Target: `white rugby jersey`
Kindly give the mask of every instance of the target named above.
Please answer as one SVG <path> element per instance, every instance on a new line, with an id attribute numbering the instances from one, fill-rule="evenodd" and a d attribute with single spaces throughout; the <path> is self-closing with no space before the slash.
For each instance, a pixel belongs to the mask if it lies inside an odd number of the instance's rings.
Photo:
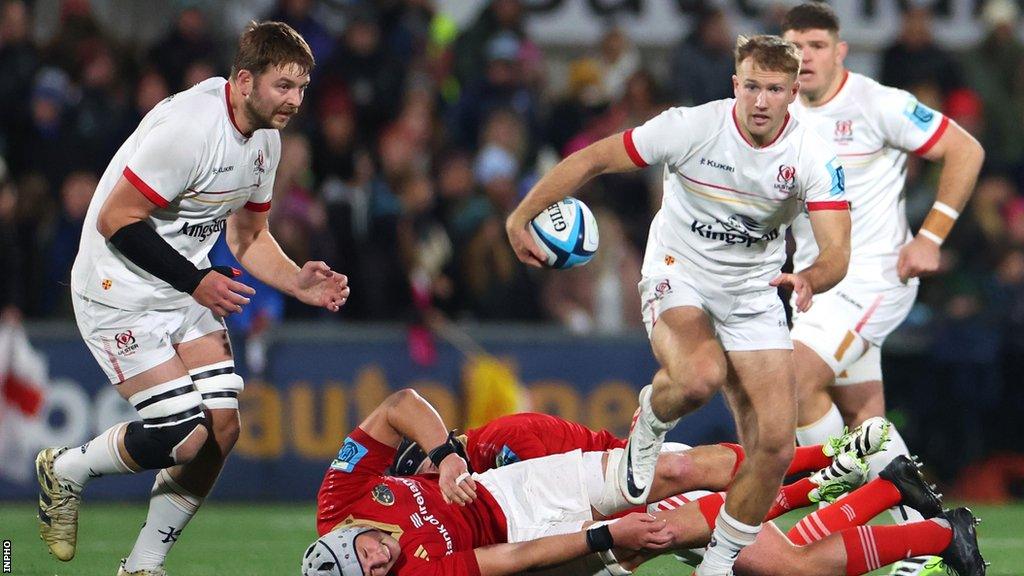
<path id="1" fill-rule="evenodd" d="M 703 273 L 730 293 L 763 290 L 785 262 L 784 229 L 802 209 L 846 209 L 842 169 L 830 145 L 789 116 L 777 138 L 765 147 L 757 148 L 742 136 L 735 114 L 733 99 L 724 99 L 693 108 L 671 108 L 641 126 L 624 133 L 624 145 L 636 165 L 665 164 L 663 203 L 651 225 L 642 274 L 653 275 L 657 266 L 668 265 Z"/>
<path id="2" fill-rule="evenodd" d="M 123 177 L 156 206 L 148 220 L 161 237 L 199 268 L 209 267 L 208 253 L 222 231 L 230 214 L 243 208 L 255 211 L 269 211 L 274 177 L 280 155 L 280 137 L 277 130 L 257 130 L 247 139 L 237 128 L 231 110 L 232 93 L 225 78 L 211 78 L 166 99 L 151 110 L 117 152 L 104 172 L 88 209 L 79 250 L 72 272 L 71 286 L 76 293 L 116 308 L 128 310 L 171 309 L 188 305 L 191 298 L 132 263 L 106 241 L 96 229 L 98 214 L 118 179 Z"/>
<path id="3" fill-rule="evenodd" d="M 790 109 L 796 117 L 805 120 L 810 128 L 832 143 L 844 167 L 852 220 L 851 255 L 848 277 L 895 284 L 899 282 L 896 270 L 899 249 L 912 239 L 905 212 L 904 191 L 908 151 L 920 155 L 926 153 L 939 139 L 948 127 L 948 118 L 920 103 L 908 92 L 884 86 L 863 75 L 847 72 L 842 84 L 833 99 L 815 107 L 807 107 L 798 100 Z M 794 260 L 795 269 L 800 270 L 810 265 L 817 255 L 817 247 L 805 214 L 794 223 L 793 232 L 798 245 Z"/>

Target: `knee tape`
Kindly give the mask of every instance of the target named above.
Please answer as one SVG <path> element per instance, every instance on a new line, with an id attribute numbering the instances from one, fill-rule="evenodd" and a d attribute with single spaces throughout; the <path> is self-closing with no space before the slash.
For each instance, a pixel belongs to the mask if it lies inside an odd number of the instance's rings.
<path id="1" fill-rule="evenodd" d="M 202 414 L 202 398 L 189 377 L 185 376 L 168 382 L 162 383 L 132 395 L 128 400 L 136 409 L 146 427 L 159 427 L 171 425 L 191 419 Z"/>
<path id="2" fill-rule="evenodd" d="M 174 453 L 178 445 L 189 436 L 196 427 L 206 425 L 201 396 L 195 389 L 190 378 L 186 376 L 138 392 L 129 398 L 142 420 L 128 424 L 125 435 L 125 449 L 135 462 L 147 469 L 162 468 L 176 464 Z"/>
<path id="3" fill-rule="evenodd" d="M 603 485 L 600 495 L 591 494 L 591 504 L 595 510 L 604 516 L 609 516 L 633 506 L 624 497 L 615 478 L 620 461 L 625 451 L 619 447 L 608 451 L 607 464 L 605 468 Z"/>
<path id="4" fill-rule="evenodd" d="M 196 389 L 202 396 L 202 403 L 209 409 L 238 409 L 238 396 L 244 387 L 243 379 L 234 372 L 234 365 L 232 359 L 200 367 L 190 370 L 190 377 Z"/>
<path id="5" fill-rule="evenodd" d="M 134 461 L 145 469 L 160 469 L 169 467 L 179 463 L 176 453 L 178 446 L 190 436 L 194 430 L 200 427 L 209 427 L 204 415 L 201 411 L 198 416 L 183 422 L 160 427 L 147 427 L 143 422 L 135 421 L 128 424 L 124 440 L 125 448 Z"/>

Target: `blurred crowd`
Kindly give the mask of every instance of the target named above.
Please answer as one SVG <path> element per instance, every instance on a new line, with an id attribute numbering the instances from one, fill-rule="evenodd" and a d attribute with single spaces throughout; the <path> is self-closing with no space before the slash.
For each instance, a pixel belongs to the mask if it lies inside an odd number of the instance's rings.
<path id="1" fill-rule="evenodd" d="M 529 36 L 522 0 L 494 0 L 462 29 L 428 0 L 386 0 L 323 4 L 309 0 L 280 0 L 252 17 L 285 21 L 304 34 L 318 60 L 302 110 L 282 136 L 282 157 L 276 178 L 271 225 L 284 250 L 296 261 L 322 259 L 349 276 L 353 294 L 340 319 L 429 323 L 432 319 L 552 321 L 579 333 L 615 333 L 641 326 L 636 282 L 649 219 L 661 201 L 658 169 L 598 179 L 578 194 L 594 209 L 601 228 L 601 249 L 588 267 L 565 272 L 537 271 L 519 264 L 505 241 L 504 218 L 536 179 L 561 158 L 605 136 L 643 122 L 670 105 L 694 105 L 731 95 L 732 53 L 736 32 L 725 11 L 694 8 L 692 26 L 676 47 L 667 47 L 668 66 L 655 67 L 622 30 L 610 25 L 599 42 L 552 74 L 551 56 Z M 212 75 L 226 76 L 238 31 L 211 25 L 208 2 L 181 2 L 163 37 L 150 45 L 122 45 L 107 31 L 87 0 L 61 0 L 58 26 L 50 38 L 35 37 L 32 1 L 4 0 L 0 12 L 0 251 L 0 306 L 6 316 L 69 318 L 68 277 L 90 196 L 105 165 L 144 115 L 163 98 Z M 1002 386 L 1024 370 L 1024 48 L 1019 40 L 1020 16 L 1015 1 L 990 0 L 980 14 L 987 33 L 978 44 L 961 52 L 949 52 L 934 40 L 928 8 L 912 7 L 905 12 L 900 34 L 878 53 L 878 80 L 911 91 L 970 130 L 987 148 L 986 165 L 973 200 L 943 250 L 943 272 L 923 284 L 920 301 L 905 331 L 927 333 L 931 370 L 962 403 L 980 404 L 979 415 L 1007 396 Z M 937 167 L 915 160 L 910 165 L 907 198 L 915 227 L 933 201 Z M 320 315 L 312 309 L 268 298 L 267 315 L 289 319 Z M 231 258 L 220 246 L 213 259 Z"/>

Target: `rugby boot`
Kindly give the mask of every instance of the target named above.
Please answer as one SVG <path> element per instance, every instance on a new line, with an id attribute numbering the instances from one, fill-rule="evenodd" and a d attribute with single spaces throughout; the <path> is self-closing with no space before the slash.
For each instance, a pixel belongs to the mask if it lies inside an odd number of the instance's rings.
<path id="1" fill-rule="evenodd" d="M 38 453 L 35 463 L 39 488 L 38 513 L 40 536 L 54 556 L 61 561 L 69 561 L 74 557 L 76 549 L 79 507 L 81 502 L 80 495 L 70 489 L 69 484 L 60 482 L 54 472 L 53 465 L 56 458 L 69 448 L 46 448 Z"/>
<path id="2" fill-rule="evenodd" d="M 646 385 L 639 394 L 639 406 L 634 415 L 629 437 L 622 456 L 615 476 L 618 487 L 624 498 L 633 505 L 641 505 L 646 503 L 654 476 L 657 461 L 665 435 L 670 430 L 676 425 L 678 419 L 668 423 L 660 422 L 653 412 L 650 401 L 654 386 Z"/>
<path id="3" fill-rule="evenodd" d="M 901 495 L 901 503 L 918 511 L 926 519 L 939 515 L 942 511 L 941 494 L 937 493 L 934 486 L 927 483 L 920 470 L 920 465 L 904 455 L 899 455 L 879 473 L 879 477 L 890 482 L 895 485 Z"/>
<path id="4" fill-rule="evenodd" d="M 957 576 L 985 576 L 988 564 L 981 555 L 977 540 L 976 526 L 980 524 L 980 520 L 974 516 L 969 508 L 963 507 L 951 510 L 947 510 L 941 513 L 940 517 L 948 521 L 953 531 L 952 541 L 940 555 L 945 565 L 955 571 Z"/>
<path id="5" fill-rule="evenodd" d="M 810 478 L 811 482 L 818 486 L 807 495 L 811 502 L 833 502 L 842 495 L 860 486 L 866 481 L 869 471 L 868 465 L 853 452 L 845 452 L 836 457 L 830 465 L 814 473 Z"/>
<path id="6" fill-rule="evenodd" d="M 843 453 L 852 451 L 861 459 L 881 451 L 889 441 L 890 435 L 891 423 L 883 417 L 871 417 L 852 430 L 845 429 L 843 434 L 837 437 L 830 438 L 828 442 L 823 445 L 823 451 L 826 456 L 833 457 Z"/>

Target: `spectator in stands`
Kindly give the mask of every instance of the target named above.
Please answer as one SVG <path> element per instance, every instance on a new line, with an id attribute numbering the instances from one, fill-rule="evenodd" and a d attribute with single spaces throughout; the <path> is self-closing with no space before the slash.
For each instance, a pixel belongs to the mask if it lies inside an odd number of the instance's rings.
<path id="1" fill-rule="evenodd" d="M 318 260 L 333 260 L 334 251 L 333 238 L 328 228 L 327 212 L 322 200 L 315 195 L 311 170 L 311 151 L 308 139 L 299 132 L 283 135 L 281 145 L 281 157 L 274 184 L 274 210 L 270 219 L 272 233 L 288 256 L 299 261 Z M 285 302 L 286 311 L 291 316 L 315 317 L 319 315 L 316 309 L 302 310 L 308 307 L 294 307 Z"/>
<path id="2" fill-rule="evenodd" d="M 449 111 L 448 126 L 453 143 L 457 146 L 470 149 L 477 147 L 479 126 L 497 109 L 510 109 L 525 123 L 531 142 L 535 141 L 536 137 L 540 132 L 538 115 L 539 97 L 525 84 L 520 55 L 522 44 L 513 33 L 506 32 L 494 37 L 486 46 L 487 65 L 482 79 L 466 86 L 459 100 Z"/>
<path id="3" fill-rule="evenodd" d="M 0 270 L 6 271 L 0 278 L 0 321 L 20 319 L 24 300 L 24 287 L 21 276 L 17 272 L 22 269 L 22 252 L 17 237 L 16 205 L 17 201 L 17 189 L 11 179 L 4 160 L 0 156 Z"/>
<path id="4" fill-rule="evenodd" d="M 200 3 L 196 0 L 188 0 L 183 5 L 170 31 L 149 50 L 148 59 L 160 72 L 167 81 L 172 91 L 179 92 L 197 83 L 186 77 L 186 72 L 194 62 L 215 60 L 218 55 L 217 43 L 211 35 L 207 26 L 208 16 L 203 13 Z M 216 74 L 207 74 L 198 79 L 203 80 Z"/>
<path id="5" fill-rule="evenodd" d="M 998 359 L 1000 337 L 995 318 L 984 291 L 988 277 L 970 273 L 956 272 L 947 276 L 942 286 L 946 294 L 944 306 L 934 328 L 932 355 L 935 402 L 926 402 L 934 407 L 928 421 L 943 422 L 943 426 L 933 428 L 932 447 L 956 445 L 957 449 L 951 455 L 947 449 L 940 452 L 949 456 L 933 461 L 940 478 L 950 481 L 959 469 L 977 460 L 984 454 L 985 440 L 985 422 L 998 401 L 1001 390 L 1000 372 Z"/>
<path id="6" fill-rule="evenodd" d="M 900 37 L 883 52 L 881 71 L 879 80 L 882 84 L 907 90 L 915 94 L 922 101 L 926 100 L 919 92 L 922 88 L 931 86 L 939 90 L 940 98 L 963 85 L 961 73 L 957 63 L 950 54 L 936 43 L 932 34 L 932 24 L 930 8 L 920 5 L 911 5 L 903 15 Z"/>
<path id="7" fill-rule="evenodd" d="M 360 137 L 367 141 L 374 141 L 381 128 L 394 116 L 401 101 L 406 70 L 405 65 L 388 53 L 381 41 L 381 33 L 376 12 L 366 4 L 352 11 L 340 44 L 318 72 L 318 83 L 329 86 L 343 85 L 355 107 Z"/>
<path id="8" fill-rule="evenodd" d="M 484 74 L 491 57 L 488 51 L 492 40 L 500 35 L 510 36 L 521 42 L 527 40 L 524 19 L 524 9 L 521 0 L 494 0 L 482 11 L 476 21 L 460 35 L 455 45 L 456 63 L 456 76 L 464 86 L 471 84 Z"/>
<path id="9" fill-rule="evenodd" d="M 594 213 L 600 224 L 601 246 L 591 263 L 585 266 L 547 274 L 544 280 L 543 301 L 547 316 L 558 321 L 567 329 L 577 334 L 617 334 L 629 329 L 639 329 L 642 325 L 640 316 L 635 312 L 641 304 L 637 284 L 641 278 L 639 273 L 641 262 L 640 255 L 626 237 L 624 228 L 613 211 L 598 209 Z"/>
<path id="10" fill-rule="evenodd" d="M 985 129 L 981 137 L 985 145 L 987 161 L 991 167 L 1002 170 L 1013 170 L 1024 168 L 1024 143 L 1019 136 L 1024 128 L 1024 84 L 1021 80 L 1021 74 L 1024 70 L 1024 47 L 1015 35 L 1020 21 L 1018 4 L 1010 0 L 989 0 L 984 6 L 981 17 L 987 28 L 986 36 L 971 50 L 965 55 L 964 66 L 968 83 L 980 96 L 983 103 L 985 118 Z"/>
<path id="11" fill-rule="evenodd" d="M 602 85 L 605 93 L 610 100 L 618 100 L 624 95 L 628 80 L 641 68 L 641 56 L 639 50 L 621 28 L 614 27 L 605 34 L 600 43 Z"/>
<path id="12" fill-rule="evenodd" d="M 706 8 L 697 13 L 693 29 L 673 51 L 671 62 L 672 70 L 672 90 L 677 105 L 694 106 L 721 99 L 733 97 L 731 79 L 735 69 L 733 52 L 735 37 L 726 13 L 721 8 Z"/>
<path id="13" fill-rule="evenodd" d="M 75 107 L 73 126 L 76 141 L 80 143 L 76 168 L 86 168 L 91 172 L 101 173 L 110 157 L 114 155 L 127 134 L 131 134 L 132 126 L 127 123 L 130 113 L 126 87 L 123 82 L 124 75 L 112 50 L 107 45 L 99 45 L 90 58 L 83 58 L 80 76 L 80 97 Z"/>
<path id="14" fill-rule="evenodd" d="M 29 11 L 22 0 L 5 0 L 0 7 L 0 70 L 4 71 L 4 82 L 0 82 L 0 152 L 7 156 L 14 174 L 25 164 L 24 158 L 28 152 L 22 146 L 31 130 L 30 111 L 30 95 L 34 77 L 39 66 L 40 57 L 30 35 L 31 21 Z"/>
<path id="15" fill-rule="evenodd" d="M 582 131 L 608 107 L 608 99 L 602 84 L 600 66 L 595 59 L 581 58 L 570 63 L 569 67 L 567 92 L 563 98 L 555 102 L 545 124 L 544 140 L 564 157 L 572 152 L 565 148 L 570 139 Z"/>
<path id="16" fill-rule="evenodd" d="M 1017 384 L 1024 373 L 1024 249 L 1018 247 L 1005 252 L 996 270 L 989 291 L 990 302 L 997 316 L 1001 340 L 1000 371 L 1005 395 L 1000 399 L 997 415 L 990 438 L 999 444 L 998 448 L 1006 450 L 1020 450 L 1017 440 L 1024 428 L 1019 416 L 1024 412 L 1024 389 Z"/>
<path id="17" fill-rule="evenodd" d="M 283 22 L 291 26 L 305 38 L 317 62 L 327 62 L 334 53 L 336 39 L 316 15 L 317 3 L 312 0 L 278 0 L 276 9 L 264 19 Z"/>
<path id="18" fill-rule="evenodd" d="M 520 265 L 507 242 L 502 242 L 504 221 L 519 200 L 518 185 L 519 163 L 507 149 L 492 143 L 484 148 L 477 157 L 474 167 L 475 178 L 482 187 L 490 205 L 490 210 L 465 246 L 460 268 L 461 281 L 465 287 L 470 313 L 478 319 L 499 320 L 539 320 L 542 316 L 539 300 L 539 285 L 532 272 Z"/>
<path id="19" fill-rule="evenodd" d="M 40 70 L 35 79 L 30 100 L 32 127 L 26 141 L 21 143 L 25 150 L 23 170 L 32 172 L 41 176 L 50 190 L 57 190 L 58 186 L 80 161 L 81 148 L 72 125 L 74 113 L 73 105 L 77 99 L 77 88 L 73 86 L 67 74 L 58 68 L 47 67 Z"/>
<path id="20" fill-rule="evenodd" d="M 88 207 L 99 181 L 95 173 L 87 171 L 77 171 L 69 174 L 62 184 L 60 192 L 60 210 L 46 227 L 48 231 L 45 240 L 46 266 L 41 305 L 42 313 L 47 316 L 58 316 L 69 319 L 73 318 L 70 294 L 70 271 L 78 250 L 83 225 Z"/>

